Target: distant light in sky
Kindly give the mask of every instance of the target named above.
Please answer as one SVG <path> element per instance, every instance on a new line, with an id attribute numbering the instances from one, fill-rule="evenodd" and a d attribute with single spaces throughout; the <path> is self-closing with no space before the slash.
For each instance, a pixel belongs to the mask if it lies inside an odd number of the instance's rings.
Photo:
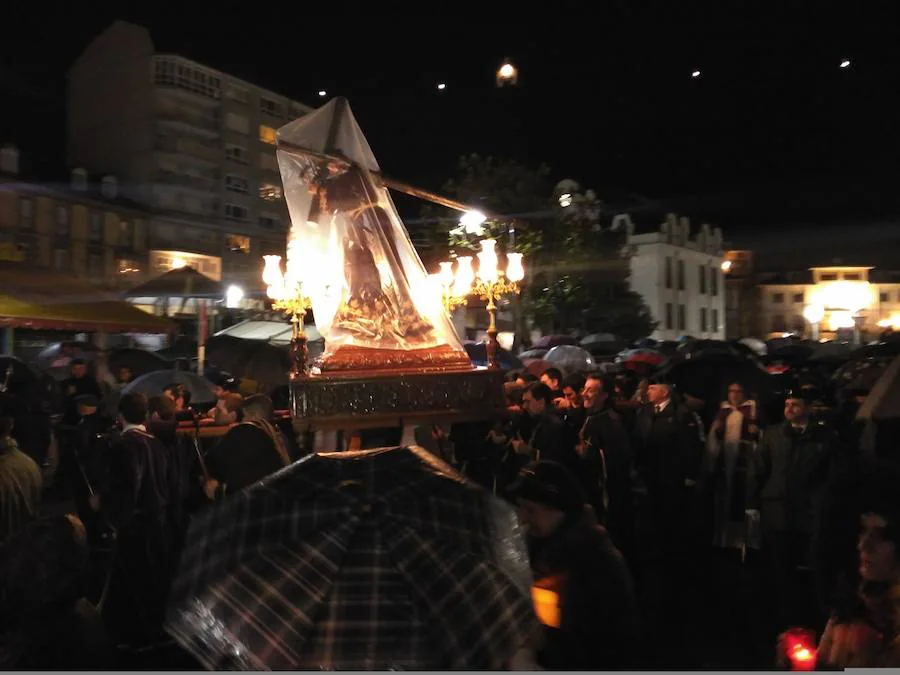
<path id="1" fill-rule="evenodd" d="M 515 69 L 510 63 L 506 63 L 501 66 L 499 73 L 501 77 L 506 78 L 511 78 L 515 73 Z"/>
<path id="2" fill-rule="evenodd" d="M 320 90 L 319 89 L 318 94 L 321 97 L 325 97 L 327 94 L 328 93 L 324 90 Z"/>
<path id="3" fill-rule="evenodd" d="M 442 90 L 446 89 L 446 84 L 442 82 L 437 84 L 437 88 L 438 90 Z"/>
<path id="4" fill-rule="evenodd" d="M 695 79 L 700 77 L 701 73 L 701 71 L 699 70 L 695 70 L 691 73 L 691 77 Z"/>
<path id="5" fill-rule="evenodd" d="M 851 63 L 849 59 L 844 59 L 840 64 L 840 68 L 847 68 L 849 67 Z"/>

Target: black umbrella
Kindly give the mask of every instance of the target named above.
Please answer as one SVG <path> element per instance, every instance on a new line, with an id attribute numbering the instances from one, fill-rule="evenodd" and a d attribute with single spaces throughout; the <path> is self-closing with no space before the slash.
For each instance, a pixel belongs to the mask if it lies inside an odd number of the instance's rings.
<path id="1" fill-rule="evenodd" d="M 108 352 L 107 361 L 109 369 L 114 375 L 121 367 L 128 367 L 135 378 L 148 373 L 173 369 L 173 363 L 159 354 L 136 348 L 115 348 Z"/>
<path id="2" fill-rule="evenodd" d="M 121 391 L 123 394 L 134 393 L 142 393 L 149 397 L 162 395 L 165 388 L 173 384 L 182 384 L 191 395 L 191 404 L 210 404 L 216 401 L 213 384 L 205 378 L 192 372 L 171 370 L 148 373 L 137 378 L 124 387 Z"/>
<path id="3" fill-rule="evenodd" d="M 286 348 L 276 346 L 262 340 L 243 339 L 225 335 L 211 337 L 207 345 L 207 361 L 217 368 L 228 372 L 237 378 L 253 380 L 265 391 L 288 384 L 291 366 L 289 353 Z"/>
<path id="4" fill-rule="evenodd" d="M 527 558 L 511 509 L 420 448 L 390 448 L 377 450 L 311 455 L 193 518 L 167 613 L 166 631 L 208 669 L 369 670 L 443 669 L 500 669 L 536 627 Z"/>

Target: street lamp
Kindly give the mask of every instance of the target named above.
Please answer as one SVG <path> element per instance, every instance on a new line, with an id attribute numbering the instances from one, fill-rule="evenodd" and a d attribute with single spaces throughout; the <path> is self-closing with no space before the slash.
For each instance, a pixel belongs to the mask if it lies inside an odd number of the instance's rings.
<path id="1" fill-rule="evenodd" d="M 313 307 L 310 298 L 304 295 L 297 267 L 297 260 L 291 255 L 297 251 L 292 241 L 288 246 L 286 267 L 288 272 L 283 275 L 281 267 L 281 256 L 275 255 L 264 256 L 263 282 L 267 285 L 267 296 L 273 300 L 272 308 L 281 311 L 291 316 L 292 332 L 290 351 L 292 366 L 290 375 L 291 379 L 295 379 L 308 376 L 308 346 L 304 328 L 305 314 Z"/>
<path id="2" fill-rule="evenodd" d="M 242 288 L 236 285 L 230 285 L 226 292 L 226 307 L 230 309 L 239 308 L 245 294 Z"/>
<path id="3" fill-rule="evenodd" d="M 457 267 L 454 274 L 451 261 L 441 263 L 439 276 L 442 282 L 444 307 L 449 311 L 464 303 L 469 295 L 474 295 L 485 301 L 489 317 L 487 352 L 488 367 L 492 369 L 500 368 L 497 359 L 498 346 L 496 320 L 496 301 L 507 295 L 518 294 L 520 290 L 519 283 L 524 279 L 525 273 L 522 253 L 508 253 L 505 271 L 500 268 L 496 247 L 496 241 L 492 239 L 481 240 L 481 251 L 477 254 L 478 262 L 477 273 L 473 268 L 473 258 L 469 256 L 457 257 Z"/>
<path id="4" fill-rule="evenodd" d="M 518 71 L 508 58 L 506 59 L 497 71 L 496 76 L 497 87 L 502 87 L 508 85 L 513 85 L 517 84 L 518 75 Z"/>
<path id="5" fill-rule="evenodd" d="M 825 310 L 823 306 L 818 304 L 809 304 L 804 308 L 803 315 L 806 320 L 810 323 L 811 329 L 811 336 L 813 340 L 818 341 L 819 337 L 819 327 L 825 315 Z"/>

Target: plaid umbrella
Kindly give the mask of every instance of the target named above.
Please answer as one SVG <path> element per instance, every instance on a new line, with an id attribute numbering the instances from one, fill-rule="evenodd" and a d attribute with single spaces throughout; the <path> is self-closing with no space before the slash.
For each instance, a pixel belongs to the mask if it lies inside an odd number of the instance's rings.
<path id="1" fill-rule="evenodd" d="M 169 606 L 166 630 L 208 669 L 337 669 L 341 670 L 422 669 L 496 669 L 502 667 L 536 626 L 526 554 L 512 510 L 419 447 L 311 455 L 203 513 L 192 522 Z"/>

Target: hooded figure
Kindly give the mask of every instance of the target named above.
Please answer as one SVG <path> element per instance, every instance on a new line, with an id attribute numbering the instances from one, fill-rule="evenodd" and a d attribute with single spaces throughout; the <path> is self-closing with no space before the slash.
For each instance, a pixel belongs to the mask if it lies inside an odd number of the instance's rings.
<path id="1" fill-rule="evenodd" d="M 526 528 L 531 565 L 535 580 L 536 609 L 545 626 L 542 642 L 536 650 L 536 662 L 546 670 L 623 670 L 633 665 L 638 626 L 637 609 L 632 580 L 624 560 L 603 528 L 597 524 L 578 480 L 562 465 L 549 461 L 539 461 L 524 468 L 507 492 L 519 507 L 520 520 Z"/>

